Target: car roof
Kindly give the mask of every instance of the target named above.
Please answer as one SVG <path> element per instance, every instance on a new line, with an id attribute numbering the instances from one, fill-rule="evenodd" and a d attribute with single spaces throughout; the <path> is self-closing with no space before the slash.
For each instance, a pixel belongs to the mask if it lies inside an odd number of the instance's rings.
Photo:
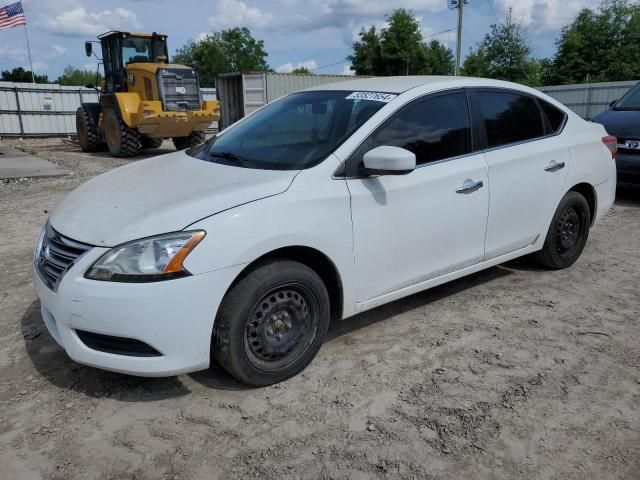
<path id="1" fill-rule="evenodd" d="M 400 94 L 414 88 L 424 86 L 433 86 L 433 88 L 458 86 L 499 87 L 516 89 L 526 91 L 530 89 L 522 85 L 509 82 L 480 78 L 457 76 L 391 76 L 383 77 L 356 78 L 339 82 L 319 85 L 312 87 L 306 90 L 338 90 L 361 91 L 370 91 L 392 93 Z"/>

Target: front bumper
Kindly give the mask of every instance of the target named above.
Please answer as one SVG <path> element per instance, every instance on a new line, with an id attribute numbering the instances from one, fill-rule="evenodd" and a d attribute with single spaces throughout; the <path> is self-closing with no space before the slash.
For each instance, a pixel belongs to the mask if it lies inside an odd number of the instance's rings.
<path id="1" fill-rule="evenodd" d="M 640 183 L 640 154 L 633 154 L 623 153 L 619 151 L 616 157 L 616 167 L 618 175 L 618 181 L 623 182 Z"/>
<path id="2" fill-rule="evenodd" d="M 80 363 L 112 371 L 141 376 L 168 376 L 208 368 L 210 359 L 210 345 L 213 323 L 218 307 L 228 287 L 241 270 L 242 266 L 231 267 L 173 280 L 151 283 L 130 283 L 104 282 L 85 279 L 83 275 L 87 268 L 108 249 L 94 248 L 76 262 L 61 280 L 56 293 L 49 289 L 34 270 L 33 280 L 41 305 L 43 320 L 52 336 L 72 359 Z M 141 341 L 159 351 L 159 356 L 138 356 L 114 354 L 90 348 L 80 340 L 77 330 Z"/>
<path id="3" fill-rule="evenodd" d="M 219 105 L 217 101 L 202 101 L 202 110 L 196 111 L 163 111 L 161 101 L 144 101 L 139 103 L 137 111 L 131 112 L 131 118 L 128 123 L 132 126 L 136 126 L 140 133 L 150 137 L 174 137 L 187 136 L 193 131 L 204 131 L 214 122 L 219 121 Z"/>

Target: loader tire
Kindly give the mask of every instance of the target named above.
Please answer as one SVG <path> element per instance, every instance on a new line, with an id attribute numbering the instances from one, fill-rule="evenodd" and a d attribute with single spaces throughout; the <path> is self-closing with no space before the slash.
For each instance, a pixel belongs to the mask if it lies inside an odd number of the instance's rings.
<path id="1" fill-rule="evenodd" d="M 155 138 L 143 137 L 141 140 L 142 148 L 145 149 L 152 149 L 159 148 L 164 140 L 161 138 Z"/>
<path id="2" fill-rule="evenodd" d="M 139 154 L 142 147 L 141 138 L 137 129 L 128 127 L 113 109 L 109 108 L 104 110 L 104 134 L 109 151 L 113 156 L 120 157 L 130 157 Z"/>
<path id="3" fill-rule="evenodd" d="M 177 150 L 181 150 L 196 146 L 202 143 L 206 140 L 206 135 L 204 131 L 193 131 L 189 136 L 183 137 L 175 137 L 172 139 L 175 147 Z"/>
<path id="4" fill-rule="evenodd" d="M 79 107 L 76 112 L 76 129 L 79 143 L 83 152 L 95 152 L 104 148 L 104 144 L 100 139 L 98 131 L 93 125 L 90 119 L 89 113 L 82 107 Z"/>

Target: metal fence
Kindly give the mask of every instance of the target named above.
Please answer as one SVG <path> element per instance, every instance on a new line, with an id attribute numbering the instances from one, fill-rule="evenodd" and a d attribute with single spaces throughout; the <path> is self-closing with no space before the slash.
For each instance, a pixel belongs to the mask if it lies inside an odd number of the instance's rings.
<path id="1" fill-rule="evenodd" d="M 43 84 L 0 82 L 0 137 L 72 136 L 76 134 L 75 116 L 77 108 L 84 102 L 98 102 L 98 94 L 95 90 L 82 87 L 72 87 L 53 84 Z M 202 88 L 203 99 L 208 100 L 216 98 L 216 88 Z M 218 125 L 214 122 L 210 130 L 214 132 Z"/>
<path id="2" fill-rule="evenodd" d="M 82 102 L 98 102 L 98 95 L 95 90 L 79 87 L 70 87 L 53 84 L 41 84 L 0 82 L 0 137 L 7 136 L 25 137 L 30 136 L 70 136 L 76 134 L 75 121 L 75 112 Z M 538 89 L 572 109 L 581 116 L 588 119 L 607 109 L 610 102 L 623 96 L 636 83 L 636 81 L 616 82 L 542 87 Z M 281 79 L 274 77 L 274 81 L 280 79 L 278 94 L 285 94 L 286 88 L 299 89 L 309 85 L 281 84 Z M 203 88 L 202 93 L 205 100 L 216 98 L 216 88 Z M 215 122 L 208 131 L 214 131 L 218 128 Z M 342 77 L 335 80 L 345 79 Z"/>
<path id="3" fill-rule="evenodd" d="M 562 103 L 576 112 L 577 114 L 586 119 L 590 119 L 594 117 L 598 114 L 608 109 L 609 105 L 612 101 L 620 98 L 638 82 L 636 81 L 593 83 L 587 84 L 540 87 L 538 89 Z"/>

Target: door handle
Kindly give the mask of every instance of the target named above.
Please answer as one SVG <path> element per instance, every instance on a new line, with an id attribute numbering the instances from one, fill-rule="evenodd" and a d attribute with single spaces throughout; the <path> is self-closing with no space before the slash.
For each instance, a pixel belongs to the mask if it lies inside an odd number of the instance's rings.
<path id="1" fill-rule="evenodd" d="M 557 162 L 553 161 L 543 169 L 548 172 L 554 172 L 563 169 L 565 166 L 565 162 Z"/>
<path id="2" fill-rule="evenodd" d="M 462 186 L 456 189 L 456 193 L 461 194 L 467 194 L 472 193 L 478 190 L 483 187 L 483 181 L 475 181 L 468 179 L 466 179 Z"/>

